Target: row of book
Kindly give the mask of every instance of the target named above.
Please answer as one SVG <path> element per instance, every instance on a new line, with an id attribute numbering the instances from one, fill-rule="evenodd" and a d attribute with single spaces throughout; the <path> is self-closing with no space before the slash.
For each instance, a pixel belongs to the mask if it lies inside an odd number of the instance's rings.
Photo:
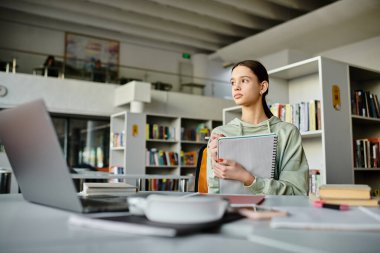
<path id="1" fill-rule="evenodd" d="M 117 132 L 111 133 L 111 139 L 110 137 L 111 143 L 111 147 L 124 147 L 125 143 L 124 142 L 124 135 L 125 135 L 124 131 L 120 132 Z"/>
<path id="2" fill-rule="evenodd" d="M 171 151 L 157 150 L 159 149 L 153 148 L 151 149 L 146 151 L 146 165 L 149 166 L 177 166 L 179 162 L 178 157 L 178 153 Z"/>
<path id="3" fill-rule="evenodd" d="M 123 175 L 125 174 L 124 167 L 120 166 L 112 166 L 110 169 L 110 173 L 117 175 Z M 125 179 L 117 178 L 113 178 L 115 179 L 110 179 L 109 182 L 112 183 L 123 182 L 124 180 Z"/>
<path id="4" fill-rule="evenodd" d="M 175 166 L 179 165 L 179 160 L 181 165 L 190 166 L 195 166 L 197 162 L 197 152 L 195 151 L 181 151 L 180 153 L 180 157 L 178 160 L 178 153 L 171 151 L 157 150 L 159 149 L 153 148 L 151 149 L 146 151 L 146 165 L 149 166 Z"/>
<path id="5" fill-rule="evenodd" d="M 366 117 L 380 118 L 380 110 L 379 101 L 377 95 L 369 92 L 370 91 L 358 90 L 354 90 L 352 93 L 351 105 L 352 107 L 352 114 L 361 116 Z"/>
<path id="6" fill-rule="evenodd" d="M 310 169 L 309 172 L 309 194 L 314 194 L 312 195 L 318 196 L 319 194 L 319 188 L 321 184 L 321 179 L 320 170 L 316 169 Z"/>
<path id="7" fill-rule="evenodd" d="M 191 166 L 195 166 L 197 162 L 197 152 L 195 151 L 181 151 L 180 153 L 180 157 L 181 165 Z"/>
<path id="8" fill-rule="evenodd" d="M 199 141 L 206 141 L 206 137 L 209 137 L 210 133 L 210 129 L 207 127 L 206 127 L 204 123 L 200 124 L 195 128 L 186 128 L 182 127 L 181 130 L 181 138 L 182 140 Z"/>
<path id="9" fill-rule="evenodd" d="M 270 109 L 273 115 L 279 118 L 283 121 L 288 122 L 293 124 L 302 132 L 313 131 L 322 129 L 321 124 L 321 104 L 319 100 L 311 100 L 311 101 L 292 104 L 284 104 L 276 103 L 271 105 Z"/>
<path id="10" fill-rule="evenodd" d="M 145 190 L 150 191 L 179 191 L 179 179 L 146 179 L 145 182 Z"/>
<path id="11" fill-rule="evenodd" d="M 354 140 L 354 161 L 355 167 L 360 168 L 380 168 L 380 150 L 379 152 L 380 144 L 380 138 L 367 138 L 365 139 L 358 139 Z"/>
<path id="12" fill-rule="evenodd" d="M 175 127 L 166 126 L 155 124 L 146 124 L 146 138 L 149 139 L 168 140 L 175 140 Z"/>

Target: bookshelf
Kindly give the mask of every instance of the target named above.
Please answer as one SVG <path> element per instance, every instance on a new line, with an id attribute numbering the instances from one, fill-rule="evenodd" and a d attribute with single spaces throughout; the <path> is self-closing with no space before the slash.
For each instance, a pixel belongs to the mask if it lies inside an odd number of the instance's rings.
<path id="1" fill-rule="evenodd" d="M 320 173 L 320 180 L 321 184 L 330 183 L 353 183 L 352 158 L 352 151 L 347 147 L 351 147 L 350 118 L 350 100 L 348 97 L 349 91 L 348 68 L 347 64 L 328 59 L 321 57 L 316 57 L 291 64 L 272 70 L 268 72 L 270 80 L 269 94 L 267 100 L 269 106 L 276 103 L 287 104 L 293 104 L 315 100 L 319 100 L 321 104 L 320 113 L 321 129 L 314 131 L 306 131 L 301 133 L 304 148 L 309 165 L 310 170 L 318 170 Z M 224 109 L 223 114 L 224 123 L 241 116 L 241 108 L 237 106 Z M 333 85 L 337 85 L 340 90 L 341 103 L 338 111 L 333 106 L 332 93 Z"/>
<path id="2" fill-rule="evenodd" d="M 175 164 L 169 165 L 166 164 L 157 166 L 146 163 L 146 174 L 153 174 L 186 175 L 194 175 L 197 159 L 198 151 L 203 145 L 207 144 L 206 136 L 209 136 L 211 129 L 222 124 L 222 121 L 205 119 L 198 119 L 164 115 L 146 114 L 146 122 L 150 125 L 149 129 L 154 125 L 170 128 L 175 134 L 173 138 L 166 139 L 164 138 L 152 138 L 152 134 L 149 135 L 149 131 L 148 129 L 146 135 L 146 151 L 147 157 L 151 155 L 151 150 L 161 150 L 165 152 L 172 152 L 178 155 L 178 160 Z"/>
<path id="3" fill-rule="evenodd" d="M 143 151 L 145 147 L 145 116 L 141 114 L 126 112 L 123 112 L 111 115 L 110 122 L 110 166 L 115 174 L 145 174 L 145 155 Z"/>
<path id="4" fill-rule="evenodd" d="M 354 182 L 357 184 L 367 184 L 371 186 L 372 190 L 379 190 L 380 186 L 380 167 L 379 163 L 380 129 L 380 115 L 375 102 L 374 97 L 378 101 L 380 97 L 380 72 L 354 66 L 349 66 L 350 89 L 351 103 L 352 148 L 353 160 Z M 366 151 L 367 163 L 365 164 L 363 160 L 364 154 L 364 141 L 366 141 L 368 149 Z M 373 150 L 375 144 L 378 147 Z M 376 158 L 376 165 L 374 162 L 374 158 Z"/>
<path id="5" fill-rule="evenodd" d="M 154 174 L 161 175 L 165 174 L 172 175 L 180 175 L 179 159 L 180 141 L 180 119 L 176 117 L 164 115 L 156 115 L 150 114 L 146 116 L 146 144 L 145 148 L 146 152 L 145 160 L 146 168 L 146 174 Z M 176 156 L 175 161 L 173 163 L 173 155 Z M 172 163 L 169 156 L 170 153 L 172 156 Z"/>
<path id="6" fill-rule="evenodd" d="M 204 145 L 207 144 L 207 138 L 210 134 L 212 128 L 217 126 L 221 124 L 221 121 L 216 121 L 201 119 L 185 118 L 181 118 L 181 175 L 195 175 L 195 172 L 198 154 L 199 149 Z"/>
<path id="7" fill-rule="evenodd" d="M 124 168 L 117 174 L 132 175 L 142 175 L 157 176 L 161 180 L 157 180 L 150 178 L 145 183 L 145 189 L 162 189 L 171 184 L 178 188 L 178 181 L 170 177 L 194 176 L 195 172 L 198 152 L 201 147 L 207 143 L 205 136 L 208 136 L 211 129 L 221 125 L 222 121 L 217 120 L 188 118 L 169 115 L 157 114 L 141 114 L 126 112 L 111 115 L 111 134 L 110 157 L 110 165 L 116 171 L 120 168 Z M 187 158 L 194 162 L 184 163 L 181 159 L 181 153 L 189 154 Z M 132 138 L 133 130 L 137 126 L 139 130 L 139 135 Z M 188 185 L 189 189 L 192 189 L 193 180 L 189 180 Z M 164 176 L 168 176 L 168 180 L 164 184 Z"/>

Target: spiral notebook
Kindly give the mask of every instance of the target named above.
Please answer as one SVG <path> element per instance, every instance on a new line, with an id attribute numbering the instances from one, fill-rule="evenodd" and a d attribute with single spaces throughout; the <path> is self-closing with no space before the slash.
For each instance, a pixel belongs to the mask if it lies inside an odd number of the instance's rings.
<path id="1" fill-rule="evenodd" d="M 276 164 L 277 142 L 277 134 L 261 134 L 259 135 L 236 136 L 232 137 L 223 137 L 218 140 L 218 157 L 229 160 L 233 160 L 241 164 L 246 169 L 251 172 L 254 176 L 262 178 L 273 178 Z M 250 194 L 250 192 L 245 188 L 241 182 L 234 180 L 226 180 L 220 179 L 220 193 L 225 194 Z"/>

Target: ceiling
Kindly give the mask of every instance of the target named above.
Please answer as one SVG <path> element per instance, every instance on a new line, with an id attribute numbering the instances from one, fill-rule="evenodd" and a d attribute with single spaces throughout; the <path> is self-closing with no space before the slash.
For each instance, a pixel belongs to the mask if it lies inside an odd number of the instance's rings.
<path id="1" fill-rule="evenodd" d="M 0 19 L 29 24 L 52 29 L 104 36 L 136 43 L 142 43 L 180 50 L 188 50 L 193 53 L 212 53 L 226 46 L 278 26 L 336 1 L 335 0 L 187 0 L 54 0 L 0 0 Z"/>

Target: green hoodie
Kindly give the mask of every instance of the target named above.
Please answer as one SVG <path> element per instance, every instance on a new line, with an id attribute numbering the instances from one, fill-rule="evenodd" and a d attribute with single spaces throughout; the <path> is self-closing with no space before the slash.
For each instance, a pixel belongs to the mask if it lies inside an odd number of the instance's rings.
<path id="1" fill-rule="evenodd" d="M 303 150 L 301 136 L 297 128 L 293 125 L 282 121 L 273 115 L 271 118 L 255 125 L 244 122 L 237 118 L 225 125 L 215 128 L 212 133 L 229 136 L 249 135 L 267 133 L 275 133 L 278 137 L 278 142 L 276 158 L 276 167 L 274 175 L 274 179 L 262 178 L 256 177 L 256 181 L 251 186 L 241 186 L 246 188 L 254 194 L 277 195 L 307 195 L 308 191 L 308 164 Z M 207 171 L 208 189 L 209 193 L 219 193 L 219 178 L 215 177 L 212 169 L 210 152 L 207 152 Z"/>

